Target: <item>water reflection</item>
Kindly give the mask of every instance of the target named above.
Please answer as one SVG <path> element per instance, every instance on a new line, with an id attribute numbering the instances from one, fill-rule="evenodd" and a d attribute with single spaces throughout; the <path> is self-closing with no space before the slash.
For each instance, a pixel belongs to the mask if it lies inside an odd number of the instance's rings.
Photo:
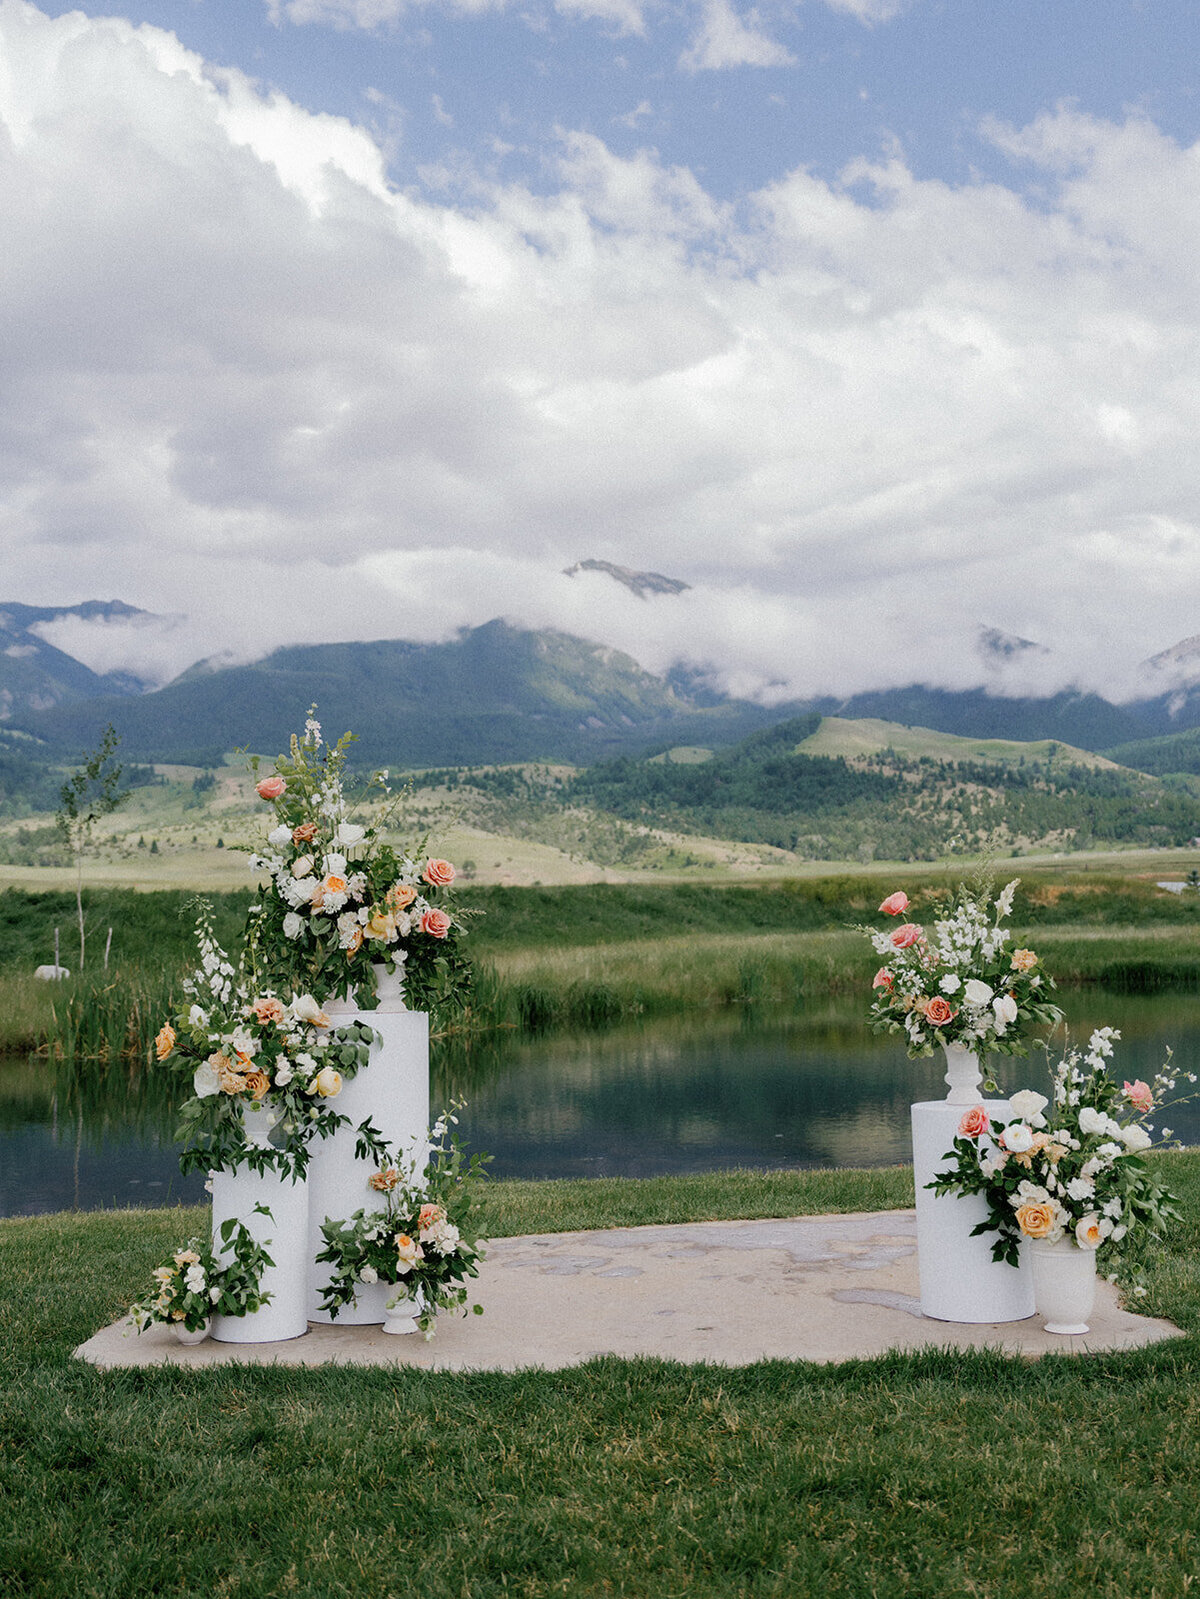
<path id="1" fill-rule="evenodd" d="M 941 1060 L 909 1061 L 897 1039 L 872 1037 L 856 1004 L 817 1005 L 786 1014 L 733 1013 L 662 1019 L 599 1034 L 524 1040 L 503 1036 L 434 1051 L 433 1105 L 468 1098 L 460 1127 L 469 1145 L 493 1153 L 495 1176 L 651 1175 L 710 1170 L 884 1165 L 908 1160 L 908 1105 L 944 1094 Z M 154 1072 L 72 1072 L 34 1062 L 0 1064 L 0 1215 L 199 1200 L 203 1179 L 179 1177 L 165 1079 Z M 1195 1069 L 1200 1056 L 1200 996 L 1119 997 L 1091 994 L 1065 996 L 1071 1028 L 1082 1043 L 1096 1025 L 1116 1025 L 1124 1034 L 1115 1063 L 1121 1076 L 1152 1079 L 1171 1044 L 1179 1070 Z M 1043 1068 L 1037 1058 L 999 1063 L 1006 1087 L 1043 1086 Z M 1184 1143 L 1200 1143 L 1200 1110 L 1190 1106 L 1167 1118 Z"/>

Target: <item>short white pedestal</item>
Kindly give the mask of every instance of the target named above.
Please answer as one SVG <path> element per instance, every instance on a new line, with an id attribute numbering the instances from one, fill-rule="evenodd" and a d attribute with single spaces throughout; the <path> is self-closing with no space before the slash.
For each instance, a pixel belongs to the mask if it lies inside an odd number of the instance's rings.
<path id="1" fill-rule="evenodd" d="M 983 1196 L 935 1195 L 924 1186 L 951 1164 L 942 1158 L 952 1148 L 964 1107 L 943 1100 L 917 1103 L 911 1106 L 921 1311 L 929 1318 L 962 1323 L 992 1323 L 1022 1320 L 1035 1314 L 1032 1276 L 1024 1245 L 1020 1267 L 992 1261 L 993 1233 L 970 1237 L 971 1229 L 988 1216 Z M 993 1120 L 1004 1120 L 1012 1115 L 1008 1100 L 975 1100 L 984 1105 Z"/>
<path id="2" fill-rule="evenodd" d="M 341 1220 L 383 1198 L 367 1187 L 367 1180 L 377 1168 L 373 1161 L 355 1158 L 357 1127 L 369 1118 L 385 1141 L 405 1158 L 416 1152 L 422 1168 L 426 1157 L 425 1141 L 429 1123 L 429 1072 L 428 1015 L 404 1010 L 335 1012 L 336 1006 L 326 1005 L 336 1026 L 355 1018 L 376 1028 L 383 1041 L 372 1047 L 370 1063 L 347 1081 L 332 1106 L 350 1121 L 327 1140 L 313 1139 L 308 1174 L 310 1237 L 308 1317 L 313 1321 L 328 1324 L 334 1320 L 319 1304 L 332 1270 L 327 1263 L 317 1264 L 314 1257 L 324 1246 L 320 1228 L 327 1218 Z M 339 1309 L 336 1325 L 382 1325 L 386 1300 L 395 1291 L 390 1284 L 360 1286 L 356 1304 Z"/>
<path id="3" fill-rule="evenodd" d="M 213 1316 L 212 1338 L 225 1343 L 255 1343 L 285 1341 L 307 1333 L 307 1277 L 310 1252 L 308 1198 L 305 1180 L 294 1182 L 273 1172 L 260 1175 L 243 1169 L 232 1172 L 217 1172 L 212 1175 L 213 1248 L 228 1256 L 232 1250 L 222 1250 L 219 1227 L 230 1218 L 238 1218 L 275 1263 L 263 1272 L 260 1288 L 273 1294 L 271 1302 L 246 1317 Z M 270 1217 L 254 1212 L 257 1203 L 270 1209 Z"/>

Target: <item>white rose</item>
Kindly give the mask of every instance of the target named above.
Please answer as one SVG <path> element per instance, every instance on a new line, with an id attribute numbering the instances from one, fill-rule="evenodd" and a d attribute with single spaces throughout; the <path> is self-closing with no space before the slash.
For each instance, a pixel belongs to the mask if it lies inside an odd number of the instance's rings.
<path id="1" fill-rule="evenodd" d="M 1094 1107 L 1084 1106 L 1078 1112 L 1078 1124 L 1081 1132 L 1085 1135 L 1098 1135 L 1106 1132 L 1108 1118 Z"/>
<path id="2" fill-rule="evenodd" d="M 326 875 L 335 875 L 341 877 L 346 875 L 347 860 L 343 854 L 333 852 L 326 854 L 324 861 L 324 867 Z"/>
<path id="3" fill-rule="evenodd" d="M 330 1020 L 311 994 L 303 994 L 293 997 L 289 1009 L 295 1018 L 310 1025 L 328 1027 Z"/>
<path id="4" fill-rule="evenodd" d="M 980 1007 L 990 1004 L 994 996 L 994 991 L 989 985 L 977 979 L 969 979 L 966 983 L 964 989 L 964 997 L 969 1004 Z"/>
<path id="5" fill-rule="evenodd" d="M 290 869 L 292 877 L 298 880 L 305 878 L 313 873 L 315 862 L 313 856 L 307 854 L 299 857 L 293 862 Z"/>
<path id="6" fill-rule="evenodd" d="M 1048 1104 L 1048 1099 L 1035 1091 L 1023 1090 L 1011 1096 L 1010 1103 L 1013 1113 L 1023 1120 L 1029 1121 L 1038 1116 Z"/>
<path id="7" fill-rule="evenodd" d="M 1140 1151 L 1151 1147 L 1152 1139 L 1144 1127 L 1134 1122 L 1121 1130 L 1121 1137 L 1126 1149 L 1130 1151 Z"/>
<path id="8" fill-rule="evenodd" d="M 338 828 L 334 836 L 334 842 L 342 848 L 349 848 L 361 842 L 365 836 L 365 828 L 356 824 L 343 822 Z"/>
<path id="9" fill-rule="evenodd" d="M 1013 1154 L 1022 1154 L 1031 1150 L 1033 1143 L 1033 1134 L 1030 1128 L 1020 1121 L 1005 1127 L 1000 1137 L 1001 1144 Z"/>
<path id="10" fill-rule="evenodd" d="M 284 1087 L 292 1080 L 294 1073 L 291 1066 L 284 1062 L 279 1065 L 274 1074 L 274 1083 L 276 1087 Z"/>
<path id="11" fill-rule="evenodd" d="M 198 1027 L 203 1027 L 207 1026 L 208 1020 L 207 1014 L 198 1005 L 194 1004 L 189 1008 L 189 1021 L 191 1025 Z"/>
<path id="12" fill-rule="evenodd" d="M 268 842 L 275 846 L 280 846 L 291 842 L 292 832 L 289 826 L 281 824 L 272 830 L 268 836 Z"/>
<path id="13" fill-rule="evenodd" d="M 1075 1224 L 1074 1233 L 1077 1245 L 1086 1250 L 1096 1250 L 1102 1241 L 1104 1236 L 1098 1216 L 1093 1212 L 1083 1217 Z"/>
<path id="14" fill-rule="evenodd" d="M 215 1285 L 209 1288 L 209 1297 L 211 1303 L 215 1304 L 220 1300 L 222 1291 L 220 1286 Z"/>
<path id="15" fill-rule="evenodd" d="M 1014 999 L 1008 995 L 996 997 L 992 1002 L 992 1008 L 995 1021 L 995 1028 L 998 1035 L 1003 1035 L 1007 1027 L 1017 1020 L 1018 1008 Z"/>
<path id="16" fill-rule="evenodd" d="M 370 1285 L 377 1283 L 378 1279 L 377 1271 L 371 1265 L 364 1265 L 359 1274 L 359 1279 L 362 1283 Z"/>
<path id="17" fill-rule="evenodd" d="M 938 984 L 942 993 L 948 996 L 958 992 L 961 986 L 961 979 L 955 974 L 951 973 L 943 977 Z"/>
<path id="18" fill-rule="evenodd" d="M 195 1070 L 193 1080 L 194 1091 L 197 1097 L 208 1097 L 220 1091 L 219 1079 L 215 1068 L 206 1060 L 198 1065 Z"/>
<path id="19" fill-rule="evenodd" d="M 289 911 L 283 919 L 283 932 L 286 937 L 293 940 L 299 937 L 304 928 L 304 919 L 296 911 Z"/>

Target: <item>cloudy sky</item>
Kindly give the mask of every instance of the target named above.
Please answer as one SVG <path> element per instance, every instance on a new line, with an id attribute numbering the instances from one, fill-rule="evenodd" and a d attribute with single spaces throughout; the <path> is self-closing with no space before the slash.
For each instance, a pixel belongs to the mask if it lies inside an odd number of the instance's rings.
<path id="1" fill-rule="evenodd" d="M 216 650 L 250 659 L 283 642 L 386 637 L 438 639 L 497 615 L 602 639 L 656 669 L 687 658 L 744 694 L 835 692 L 917 679 L 961 687 L 981 681 L 980 625 L 1036 641 L 1000 684 L 1012 690 L 1075 682 L 1118 691 L 1140 659 L 1200 630 L 1200 8 L 1191 0 L 462 0 L 133 0 L 119 9 L 0 0 L 0 598 L 42 605 L 117 598 L 172 620 L 131 630 L 60 624 L 53 639 L 102 669 L 125 664 L 164 676 Z M 641 600 L 602 575 L 562 575 L 586 557 L 664 573 L 691 585 L 679 596 Z"/>

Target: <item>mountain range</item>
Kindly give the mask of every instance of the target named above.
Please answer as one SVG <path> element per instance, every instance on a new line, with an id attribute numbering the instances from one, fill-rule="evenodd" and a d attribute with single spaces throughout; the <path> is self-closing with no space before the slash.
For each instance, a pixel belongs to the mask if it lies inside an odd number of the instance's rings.
<path id="1" fill-rule="evenodd" d="M 116 601 L 57 607 L 0 605 L 0 729 L 10 750 L 16 744 L 67 760 L 95 745 L 106 723 L 117 726 L 126 759 L 211 765 L 234 744 L 269 753 L 281 748 L 315 703 L 326 730 L 355 729 L 362 763 L 403 767 L 560 759 L 577 764 L 675 746 L 730 747 L 755 731 L 790 718 L 812 715 L 871 718 L 979 738 L 1061 741 L 1153 772 L 1200 771 L 1200 638 L 1188 639 L 1153 658 L 1140 669 L 1144 696 L 1119 705 L 1093 693 L 1069 690 L 1043 696 L 1007 696 L 979 687 L 956 691 L 923 684 L 764 706 L 723 694 L 702 673 L 680 667 L 659 677 L 618 651 L 558 632 L 526 630 L 497 619 L 434 645 L 395 640 L 284 647 L 251 664 L 198 663 L 159 689 L 126 672 L 97 673 L 40 635 L 39 629 L 71 617 L 90 622 L 136 622 L 148 615 Z M 982 654 L 999 661 L 1042 646 L 981 629 Z M 616 581 L 667 578 L 619 571 Z"/>

